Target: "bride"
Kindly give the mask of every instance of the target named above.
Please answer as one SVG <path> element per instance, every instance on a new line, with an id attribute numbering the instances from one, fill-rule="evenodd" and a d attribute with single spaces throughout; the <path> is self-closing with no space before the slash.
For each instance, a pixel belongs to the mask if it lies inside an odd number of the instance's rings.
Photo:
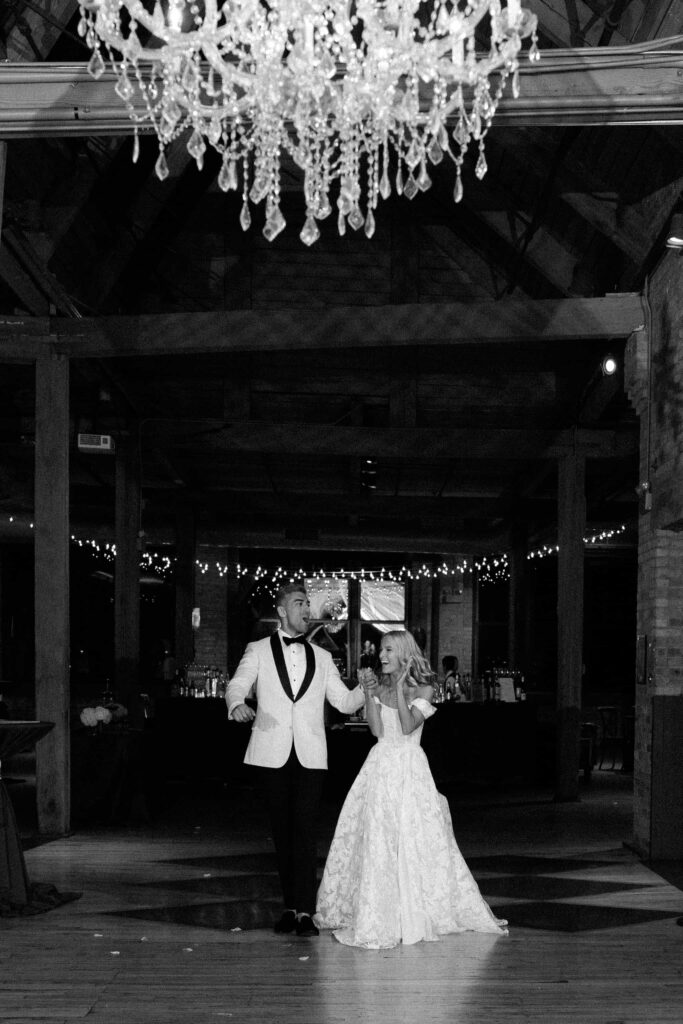
<path id="1" fill-rule="evenodd" d="M 367 670 L 362 681 L 369 727 L 377 739 L 350 790 L 342 808 L 318 893 L 316 921 L 319 927 L 331 929 L 341 943 L 375 949 L 438 939 L 440 934 L 468 931 L 507 933 L 506 921 L 497 919 L 481 895 L 454 838 L 447 800 L 437 792 L 420 739 L 424 721 L 433 714 L 430 667 L 409 631 L 392 631 L 383 636 L 380 653 L 381 683 Z"/>

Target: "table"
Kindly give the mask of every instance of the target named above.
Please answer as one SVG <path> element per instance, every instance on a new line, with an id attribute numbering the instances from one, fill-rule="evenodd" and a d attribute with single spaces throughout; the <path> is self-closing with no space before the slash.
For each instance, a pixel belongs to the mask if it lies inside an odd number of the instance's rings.
<path id="1" fill-rule="evenodd" d="M 12 804 L 0 775 L 0 916 L 14 916 L 40 913 L 78 897 L 77 893 L 60 893 L 50 884 L 31 884 L 27 873 L 21 841 Z M 0 770 L 3 758 L 29 750 L 54 727 L 54 723 L 37 721 L 0 721 Z"/>
<path id="2" fill-rule="evenodd" d="M 531 782 L 538 774 L 536 707 L 530 702 L 447 702 L 437 705 L 437 713 L 426 723 L 422 740 L 437 786 L 447 789 L 462 783 L 502 785 L 508 782 Z M 154 725 L 160 766 L 167 777 L 195 780 L 218 779 L 225 781 L 242 778 L 242 761 L 250 733 L 249 727 L 228 721 L 225 701 L 221 699 L 168 698 L 157 701 Z M 375 740 L 366 724 L 342 720 L 327 728 L 329 771 L 325 787 L 336 796 L 345 796 Z"/>

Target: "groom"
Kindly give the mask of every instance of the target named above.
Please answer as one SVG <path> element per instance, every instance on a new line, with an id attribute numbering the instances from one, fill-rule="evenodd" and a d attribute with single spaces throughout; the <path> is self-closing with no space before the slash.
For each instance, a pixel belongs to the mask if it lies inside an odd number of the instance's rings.
<path id="1" fill-rule="evenodd" d="M 319 933 L 313 921 L 317 888 L 317 842 L 316 821 L 327 762 L 324 716 L 325 698 L 342 713 L 353 713 L 365 702 L 361 689 L 347 690 L 329 653 L 305 640 L 310 617 L 310 603 L 304 586 L 298 582 L 282 586 L 275 597 L 280 627 L 272 636 L 249 644 L 227 690 L 226 699 L 230 719 L 244 724 L 253 720 L 252 732 L 244 759 L 246 764 L 257 766 L 267 801 L 285 909 L 274 931 L 310 937 Z M 244 701 L 253 690 L 257 701 L 256 713 Z"/>

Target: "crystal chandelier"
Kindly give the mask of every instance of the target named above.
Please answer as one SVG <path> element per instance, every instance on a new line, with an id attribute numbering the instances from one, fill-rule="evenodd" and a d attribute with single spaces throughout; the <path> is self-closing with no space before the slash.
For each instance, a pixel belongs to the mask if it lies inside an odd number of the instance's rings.
<path id="1" fill-rule="evenodd" d="M 300 238 L 309 246 L 320 237 L 318 222 L 330 215 L 336 200 L 338 232 L 343 235 L 348 225 L 372 238 L 379 197 L 387 198 L 394 190 L 410 199 L 431 186 L 429 168 L 447 158 L 454 162 L 454 201 L 462 199 L 462 165 L 471 141 L 478 143 L 477 177 L 486 175 L 484 140 L 509 77 L 513 95 L 518 95 L 519 57 L 524 38 L 530 38 L 529 59 L 537 60 L 536 16 L 512 0 L 424 0 L 82 0 L 79 30 L 93 51 L 88 70 L 97 79 L 110 61 L 117 78 L 116 90 L 135 126 L 134 160 L 138 152 L 138 127 L 154 129 L 160 146 L 155 171 L 162 181 L 169 173 L 164 150 L 188 130 L 187 149 L 200 168 L 208 145 L 223 158 L 217 182 L 223 191 L 239 190 L 243 197 L 240 222 L 245 231 L 251 224 L 250 204 L 265 204 L 264 236 L 271 242 L 286 226 L 280 203 L 282 160 L 289 156 L 302 171 L 306 216 Z"/>

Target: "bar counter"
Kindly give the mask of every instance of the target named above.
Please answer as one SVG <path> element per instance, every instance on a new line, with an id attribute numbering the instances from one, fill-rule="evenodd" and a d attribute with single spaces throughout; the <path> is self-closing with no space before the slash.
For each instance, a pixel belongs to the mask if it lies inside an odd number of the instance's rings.
<path id="1" fill-rule="evenodd" d="M 422 743 L 438 786 L 445 788 L 462 784 L 498 784 L 533 781 L 537 773 L 537 735 L 536 710 L 532 702 L 447 702 L 438 705 L 436 714 L 425 724 Z M 250 733 L 249 727 L 228 721 L 225 701 L 217 697 L 197 699 L 178 697 L 158 699 L 153 727 L 164 774 L 169 778 L 196 780 L 213 778 L 225 781 L 243 777 L 242 761 Z M 328 785 L 335 794 L 343 794 L 348 789 L 374 741 L 367 725 L 348 720 L 331 725 L 327 730 L 330 775 Z"/>

